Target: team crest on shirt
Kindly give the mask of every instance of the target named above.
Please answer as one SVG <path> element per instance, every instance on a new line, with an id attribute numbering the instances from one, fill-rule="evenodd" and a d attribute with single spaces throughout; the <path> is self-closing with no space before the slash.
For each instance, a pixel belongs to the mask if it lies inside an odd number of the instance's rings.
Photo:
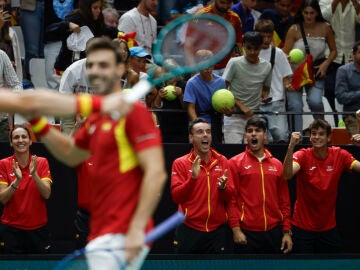
<path id="1" fill-rule="evenodd" d="M 222 168 L 218 165 L 213 169 L 216 171 L 222 171 Z"/>
<path id="2" fill-rule="evenodd" d="M 269 166 L 268 170 L 273 172 L 277 172 L 278 171 L 276 167 L 272 166 Z"/>
<path id="3" fill-rule="evenodd" d="M 330 164 L 328 167 L 327 165 L 326 171 L 329 172 L 333 171 L 333 168 Z"/>
<path id="4" fill-rule="evenodd" d="M 111 129 L 112 125 L 110 122 L 106 122 L 102 124 L 101 129 L 101 130 L 105 131 L 109 131 Z"/>

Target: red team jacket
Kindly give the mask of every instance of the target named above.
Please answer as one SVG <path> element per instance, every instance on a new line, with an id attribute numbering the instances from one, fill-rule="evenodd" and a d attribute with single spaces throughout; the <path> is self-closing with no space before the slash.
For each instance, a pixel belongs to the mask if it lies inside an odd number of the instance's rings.
<path id="1" fill-rule="evenodd" d="M 265 158 L 260 162 L 256 156 L 247 147 L 245 152 L 235 156 L 229 160 L 230 169 L 233 179 L 235 190 L 234 198 L 232 206 L 229 212 L 229 224 L 231 228 L 238 226 L 246 230 L 253 231 L 268 231 L 282 223 L 282 230 L 290 230 L 290 202 L 288 184 L 282 175 L 282 163 L 278 160 L 266 149 L 265 152 Z"/>
<path id="2" fill-rule="evenodd" d="M 202 160 L 199 176 L 196 180 L 192 178 L 192 166 L 197 154 L 192 149 L 190 153 L 179 158 L 174 161 L 172 166 L 171 187 L 171 194 L 173 199 L 179 206 L 179 210 L 185 211 L 186 219 L 184 223 L 191 228 L 199 231 L 208 232 L 212 231 L 227 222 L 228 217 L 226 204 L 230 202 L 233 191 L 233 186 L 230 171 L 227 175 L 228 179 L 226 190 L 219 190 L 217 186 L 217 179 L 223 175 L 224 170 L 228 168 L 228 162 L 226 158 L 211 148 L 211 159 L 205 164 Z"/>

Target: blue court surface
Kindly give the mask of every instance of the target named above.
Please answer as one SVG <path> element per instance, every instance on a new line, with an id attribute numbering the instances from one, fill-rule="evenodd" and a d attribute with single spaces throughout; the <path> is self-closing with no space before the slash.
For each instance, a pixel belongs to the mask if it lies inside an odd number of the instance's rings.
<path id="1" fill-rule="evenodd" d="M 215 270 L 232 269 L 255 270 L 277 270 L 281 269 L 302 270 L 319 270 L 323 269 L 328 270 L 347 270 L 349 269 L 360 270 L 360 254 L 312 255 L 258 255 L 159 255 L 149 255 L 145 262 L 142 269 L 147 270 L 153 269 L 160 270 L 164 269 L 175 270 Z M 13 255 L 11 256 L 0 256 L 0 270 L 52 270 L 63 256 L 61 255 L 54 255 L 36 256 L 38 255 L 20 256 Z"/>

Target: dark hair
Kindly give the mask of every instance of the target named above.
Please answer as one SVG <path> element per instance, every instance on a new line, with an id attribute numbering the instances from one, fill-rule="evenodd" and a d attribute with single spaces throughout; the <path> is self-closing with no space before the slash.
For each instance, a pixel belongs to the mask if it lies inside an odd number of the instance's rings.
<path id="1" fill-rule="evenodd" d="M 99 2 L 97 1 L 104 2 L 100 0 L 79 0 L 79 12 L 82 16 L 86 25 L 90 28 L 93 33 L 95 37 L 104 35 L 105 27 L 104 18 L 102 12 L 100 12 L 99 17 L 96 21 L 95 19 L 94 21 L 91 8 L 93 3 L 97 2 Z"/>
<path id="2" fill-rule="evenodd" d="M 25 130 L 27 133 L 30 139 L 31 139 L 31 134 L 29 130 L 26 126 L 22 125 L 14 125 L 14 127 L 10 130 L 9 137 L 9 141 L 12 142 L 12 135 L 14 131 L 20 128 Z"/>
<path id="3" fill-rule="evenodd" d="M 353 54 L 354 54 L 358 51 L 360 44 L 360 40 L 359 40 L 355 42 L 352 49 Z"/>
<path id="4" fill-rule="evenodd" d="M 124 39 L 120 39 L 116 38 L 117 39 L 113 39 L 112 42 L 117 46 L 118 50 L 122 50 L 120 48 L 120 44 L 125 44 L 125 50 L 127 54 L 127 55 L 126 59 L 123 59 L 124 63 L 125 62 L 129 59 L 130 55 L 130 51 L 127 43 Z M 122 56 L 122 52 L 120 51 L 119 52 Z"/>
<path id="5" fill-rule="evenodd" d="M 202 118 L 195 118 L 194 120 L 190 121 L 188 128 L 188 133 L 190 134 L 194 134 L 192 133 L 193 131 L 193 126 L 199 123 L 206 123 L 210 125 L 210 123 L 206 120 Z"/>
<path id="6" fill-rule="evenodd" d="M 106 37 L 95 37 L 97 38 L 93 38 L 87 42 L 86 47 L 86 55 L 88 55 L 92 53 L 93 52 L 100 50 L 108 50 L 113 51 L 114 55 L 115 55 L 116 61 L 117 64 L 121 63 L 125 63 L 125 61 L 122 56 L 120 52 L 119 48 L 110 38 Z"/>
<path id="7" fill-rule="evenodd" d="M 249 31 L 250 32 L 246 32 L 243 37 L 243 44 L 248 43 L 256 47 L 261 47 L 261 46 L 263 43 L 263 39 L 259 32 Z"/>
<path id="8" fill-rule="evenodd" d="M 256 22 L 255 27 L 255 31 L 262 33 L 273 33 L 274 29 L 274 24 L 271 20 L 267 19 L 260 19 Z"/>
<path id="9" fill-rule="evenodd" d="M 327 135 L 330 135 L 331 133 L 331 126 L 326 120 L 320 119 L 315 119 L 309 126 L 310 133 L 313 129 L 315 129 L 322 128 L 326 130 Z"/>
<path id="10" fill-rule="evenodd" d="M 302 13 L 305 8 L 307 7 L 311 7 L 316 10 L 318 14 L 317 15 L 315 20 L 318 22 L 324 22 L 326 21 L 323 17 L 318 0 L 304 0 L 302 4 L 302 5 L 298 11 L 295 16 L 295 22 L 298 23 L 302 23 L 304 20 Z"/>
<path id="11" fill-rule="evenodd" d="M 254 126 L 260 128 L 265 132 L 266 132 L 267 128 L 266 121 L 263 119 L 257 116 L 253 116 L 255 117 L 250 118 L 247 122 L 245 126 L 245 131 L 247 130 L 249 126 Z"/>

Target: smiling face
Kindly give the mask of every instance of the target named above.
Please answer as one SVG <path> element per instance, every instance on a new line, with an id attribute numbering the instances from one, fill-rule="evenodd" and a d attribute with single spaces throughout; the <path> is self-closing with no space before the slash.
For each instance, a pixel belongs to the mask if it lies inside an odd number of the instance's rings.
<path id="1" fill-rule="evenodd" d="M 311 142 L 313 147 L 316 148 L 326 148 L 328 143 L 330 142 L 330 134 L 327 133 L 326 129 L 322 128 L 323 127 L 319 127 L 317 128 L 312 128 L 310 134 L 310 142 Z"/>
<path id="2" fill-rule="evenodd" d="M 30 136 L 27 130 L 23 127 L 14 127 L 16 128 L 12 131 L 11 136 L 10 146 L 13 147 L 15 154 L 18 153 L 24 153 L 29 152 L 29 148 L 32 143 Z"/>
<path id="3" fill-rule="evenodd" d="M 252 152 L 257 156 L 263 156 L 264 154 L 264 145 L 267 138 L 266 132 L 265 132 L 263 128 L 253 125 L 249 125 L 246 129 L 245 137 L 247 141 L 249 147 Z"/>
<path id="4" fill-rule="evenodd" d="M 201 156 L 201 155 L 209 153 L 209 151 L 211 146 L 212 138 L 211 132 L 211 128 L 210 124 L 201 122 L 197 123 L 193 126 L 191 134 L 189 136 L 189 140 L 193 145 L 194 149 L 197 154 Z"/>
<path id="5" fill-rule="evenodd" d="M 93 51 L 87 55 L 86 64 L 86 72 L 90 83 L 96 93 L 101 95 L 105 95 L 115 91 L 116 82 L 120 80 L 125 70 L 125 67 L 123 63 L 116 63 L 116 59 L 115 54 L 113 51 L 105 49 L 98 49 L 100 50 Z"/>

